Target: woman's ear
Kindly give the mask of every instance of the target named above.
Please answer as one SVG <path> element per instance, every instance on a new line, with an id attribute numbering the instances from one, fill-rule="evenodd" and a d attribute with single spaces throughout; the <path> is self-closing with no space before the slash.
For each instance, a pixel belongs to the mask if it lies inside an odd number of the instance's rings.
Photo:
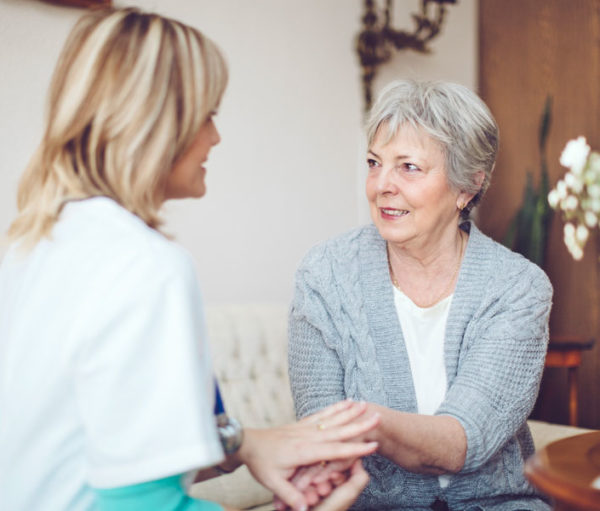
<path id="1" fill-rule="evenodd" d="M 460 210 L 464 209 L 480 190 L 483 184 L 485 178 L 485 174 L 483 171 L 479 171 L 475 174 L 474 181 L 477 187 L 477 191 L 473 193 L 465 192 L 460 192 L 457 198 L 457 208 Z"/>
<path id="2" fill-rule="evenodd" d="M 475 176 L 474 180 L 478 188 L 478 192 L 480 188 L 481 190 L 481 186 L 482 186 L 485 179 L 485 174 L 484 172 L 480 170 L 475 174 Z"/>

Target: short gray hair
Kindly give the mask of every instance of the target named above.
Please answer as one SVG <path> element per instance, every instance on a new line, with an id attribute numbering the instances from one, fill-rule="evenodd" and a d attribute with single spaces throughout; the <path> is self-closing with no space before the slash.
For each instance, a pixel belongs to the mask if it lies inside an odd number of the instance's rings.
<path id="1" fill-rule="evenodd" d="M 366 125 L 368 147 L 372 145 L 379 128 L 383 125 L 387 127 L 389 140 L 393 137 L 401 126 L 408 123 L 415 128 L 422 130 L 439 143 L 445 153 L 448 183 L 455 189 L 476 194 L 463 211 L 463 218 L 468 217 L 469 212 L 480 200 L 489 185 L 497 153 L 499 137 L 498 128 L 494 118 L 485 104 L 476 94 L 466 87 L 455 83 L 428 81 L 398 80 L 389 84 L 382 90 L 370 112 Z M 480 170 L 484 172 L 484 180 L 480 188 L 475 177 Z"/>

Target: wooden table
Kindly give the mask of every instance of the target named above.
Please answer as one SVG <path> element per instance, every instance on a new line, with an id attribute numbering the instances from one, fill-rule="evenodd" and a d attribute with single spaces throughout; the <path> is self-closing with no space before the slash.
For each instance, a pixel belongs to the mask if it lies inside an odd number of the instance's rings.
<path id="1" fill-rule="evenodd" d="M 527 460 L 525 467 L 525 474 L 529 481 L 543 493 L 555 500 L 555 510 L 600 511 L 600 432 L 593 432 L 562 439 L 549 444 Z M 591 486 L 596 481 L 595 487 Z"/>
<path id="2" fill-rule="evenodd" d="M 549 343 L 548 350 L 545 362 L 545 367 L 556 368 L 567 368 L 568 372 L 569 404 L 569 424 L 573 426 L 577 426 L 578 418 L 578 394 L 577 371 L 582 359 L 582 351 L 591 349 L 596 341 L 593 339 L 568 336 L 552 336 Z"/>

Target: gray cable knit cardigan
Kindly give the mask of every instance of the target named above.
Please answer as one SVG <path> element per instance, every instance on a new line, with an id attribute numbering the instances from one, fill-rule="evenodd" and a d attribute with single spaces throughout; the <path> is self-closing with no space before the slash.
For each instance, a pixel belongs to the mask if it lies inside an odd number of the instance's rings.
<path id="1" fill-rule="evenodd" d="M 523 462 L 535 450 L 526 421 L 537 397 L 548 339 L 548 323 L 552 293 L 551 283 L 541 269 L 482 234 L 473 224 L 466 222 L 463 227 L 470 235 L 448 317 L 445 336 L 445 359 L 448 387 L 445 399 L 436 413 L 455 417 L 465 429 L 468 446 L 464 467 L 443 490 L 436 477 L 408 472 L 380 455 L 370 456 L 365 463 L 372 480 L 352 509 L 425 509 L 438 498 L 447 502 L 451 510 L 546 510 L 550 508 L 527 482 L 523 475 Z M 389 279 L 386 245 L 373 224 L 352 231 L 313 248 L 304 259 L 296 275 L 295 295 L 290 312 L 289 335 L 289 365 L 291 385 L 298 417 L 303 417 L 346 397 L 372 402 L 397 410 L 417 413 L 417 406 L 408 357 L 394 304 L 392 286 Z"/>

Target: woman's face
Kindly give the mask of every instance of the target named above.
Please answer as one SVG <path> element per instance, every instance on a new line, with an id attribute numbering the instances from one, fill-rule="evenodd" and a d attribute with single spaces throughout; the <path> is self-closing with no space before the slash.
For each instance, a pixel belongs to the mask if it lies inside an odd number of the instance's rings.
<path id="1" fill-rule="evenodd" d="M 399 244 L 409 244 L 416 247 L 432 247 L 451 229 L 456 229 L 459 212 L 457 205 L 460 201 L 469 200 L 472 196 L 453 190 L 447 180 L 445 156 L 440 145 L 427 134 L 408 125 L 401 126 L 394 137 L 387 141 L 387 126 L 381 125 L 368 152 L 367 159 L 369 171 L 366 183 L 366 193 L 370 206 L 371 217 L 383 238 L 389 242 Z"/>
<path id="2" fill-rule="evenodd" d="M 209 153 L 212 147 L 220 142 L 220 137 L 211 114 L 200 128 L 191 145 L 187 150 L 175 163 L 171 171 L 167 177 L 165 187 L 165 200 L 169 199 L 190 198 L 201 198 L 206 192 L 206 187 L 205 180 L 206 170 L 203 165 L 206 161 Z"/>

